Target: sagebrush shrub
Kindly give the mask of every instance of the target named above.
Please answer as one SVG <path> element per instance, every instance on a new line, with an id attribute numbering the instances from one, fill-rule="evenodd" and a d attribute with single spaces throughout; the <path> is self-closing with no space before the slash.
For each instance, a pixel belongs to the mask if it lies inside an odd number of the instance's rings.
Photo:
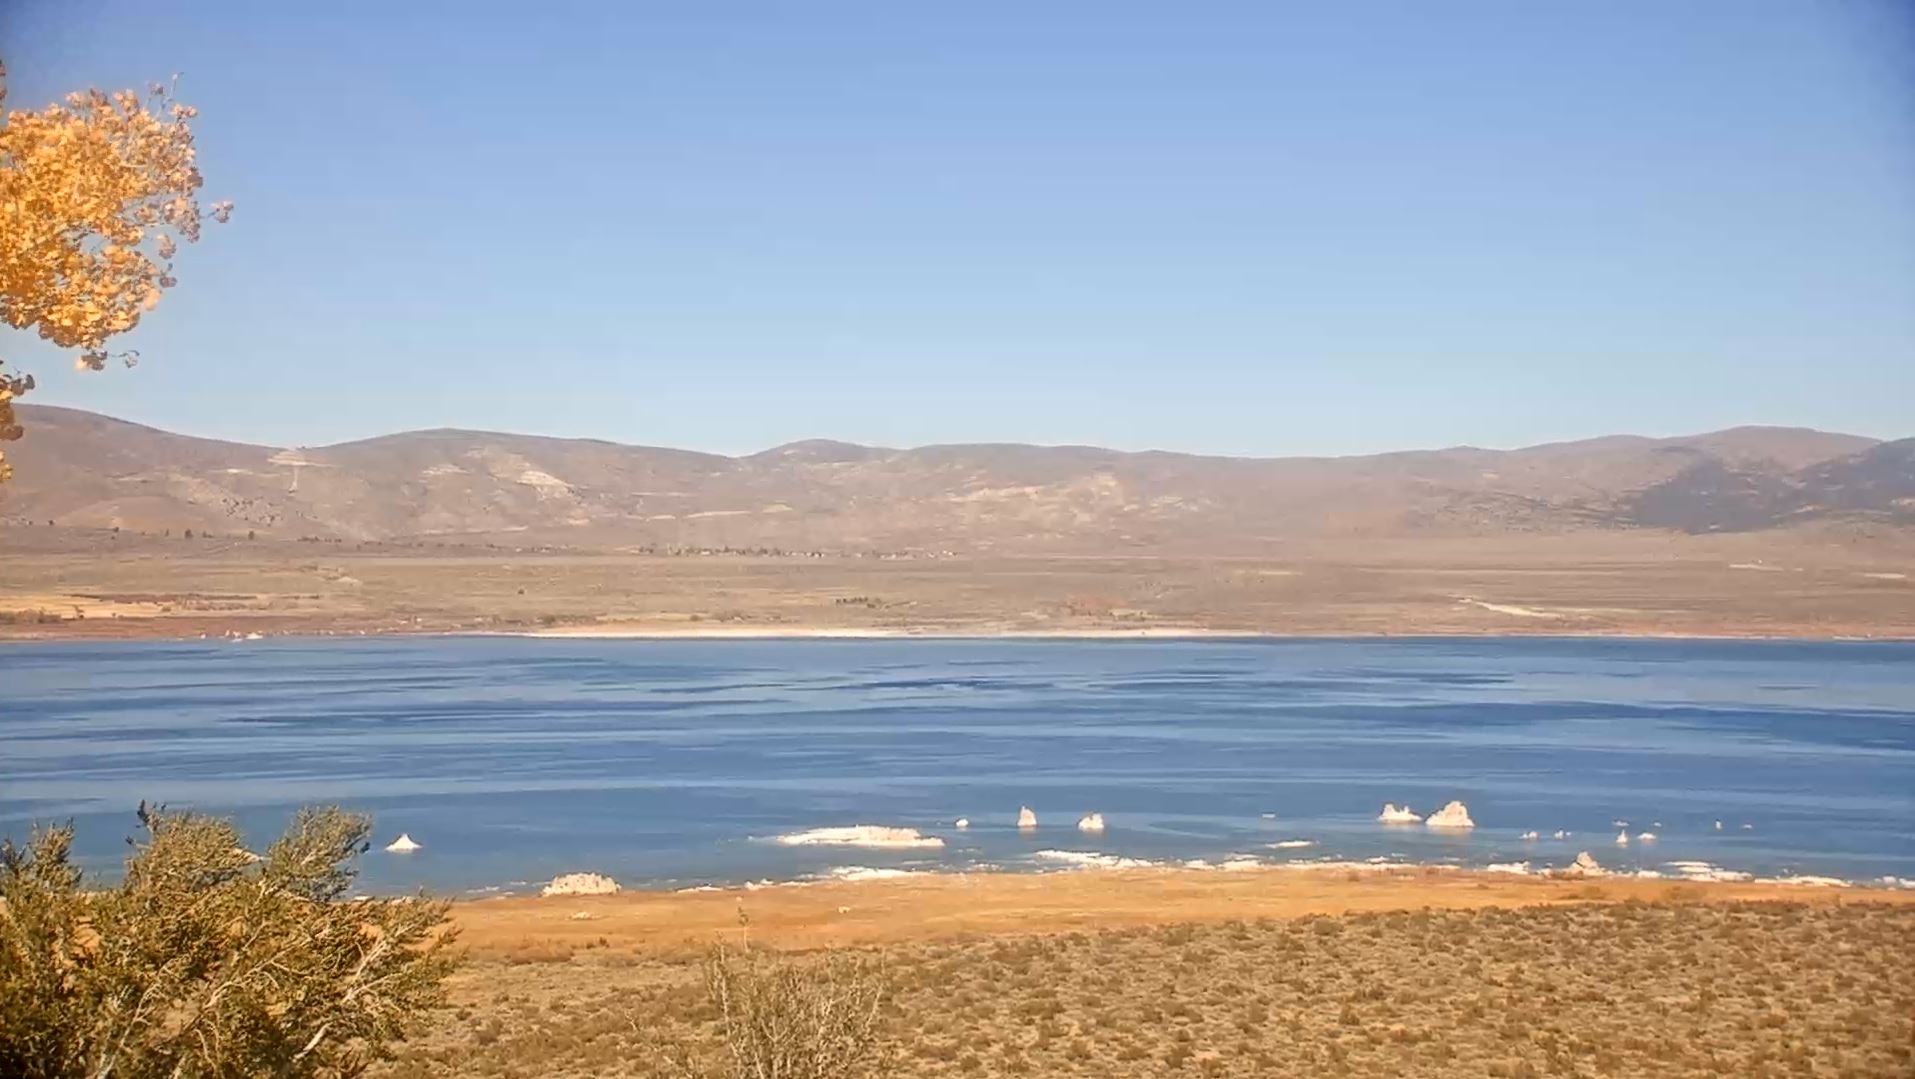
<path id="1" fill-rule="evenodd" d="M 887 1048 L 882 1029 L 886 985 L 879 969 L 868 959 L 832 952 L 807 960 L 791 959 L 748 946 L 737 950 L 718 944 L 702 964 L 706 990 L 717 1020 L 724 1051 L 720 1060 L 701 1062 L 680 1054 L 673 1061 L 673 1070 L 683 1077 L 738 1079 L 856 1079 L 887 1074 Z"/>
<path id="2" fill-rule="evenodd" d="M 331 808 L 303 810 L 263 857 L 248 853 L 230 821 L 140 807 L 142 831 L 117 886 L 88 891 L 70 858 L 71 828 L 40 830 L 24 848 L 0 842 L 0 1075 L 36 1079 L 172 1076 L 253 1076 L 324 1077 L 357 1075 L 444 1001 L 443 981 L 454 965 L 446 903 L 417 898 L 348 899 L 352 859 L 365 850 L 369 820 Z"/>

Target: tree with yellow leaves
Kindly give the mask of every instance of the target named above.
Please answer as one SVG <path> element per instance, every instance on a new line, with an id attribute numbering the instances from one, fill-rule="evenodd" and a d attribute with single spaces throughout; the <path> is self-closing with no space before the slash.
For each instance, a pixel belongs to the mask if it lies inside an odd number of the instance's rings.
<path id="1" fill-rule="evenodd" d="M 203 223 L 191 122 L 197 111 L 175 100 L 170 87 L 153 83 L 145 97 L 133 91 L 83 90 L 39 111 L 0 111 L 0 320 L 16 329 L 31 329 L 58 347 L 79 350 L 78 364 L 98 371 L 107 364 L 109 339 L 132 329 L 174 283 L 172 260 L 181 241 L 196 242 Z M 32 378 L 0 371 L 0 442 L 21 436 L 10 402 L 34 387 Z M 232 206 L 222 201 L 206 208 L 216 220 L 226 221 Z M 0 64 L 0 107 L 5 103 L 5 68 Z M 0 482 L 11 473 L 0 453 Z M 130 365 L 137 355 L 127 351 L 117 356 Z"/>

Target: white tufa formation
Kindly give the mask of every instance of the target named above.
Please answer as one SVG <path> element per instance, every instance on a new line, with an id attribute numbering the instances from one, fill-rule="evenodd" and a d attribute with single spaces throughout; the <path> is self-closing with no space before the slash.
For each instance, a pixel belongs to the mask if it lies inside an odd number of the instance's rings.
<path id="1" fill-rule="evenodd" d="M 1020 808 L 1016 825 L 1021 829 L 1036 829 L 1038 822 L 1035 814 L 1027 805 Z"/>
<path id="2" fill-rule="evenodd" d="M 409 834 L 402 833 L 399 837 L 384 848 L 387 852 L 400 853 L 409 853 L 420 849 L 420 845 L 411 839 Z"/>
<path id="3" fill-rule="evenodd" d="M 1388 824 L 1408 824 L 1421 822 L 1423 818 L 1407 806 L 1399 808 L 1392 803 L 1386 803 L 1381 812 L 1376 819 L 1380 822 Z"/>
<path id="4" fill-rule="evenodd" d="M 558 876 L 541 890 L 541 896 L 573 896 L 617 894 L 621 889 L 612 878 L 597 874 L 580 872 Z"/>
<path id="5" fill-rule="evenodd" d="M 954 827 L 960 830 L 968 829 L 970 825 L 968 818 L 958 818 L 955 822 Z"/>
<path id="6" fill-rule="evenodd" d="M 1083 832 L 1092 833 L 1100 833 L 1105 831 L 1105 820 L 1101 813 L 1093 812 L 1081 818 L 1078 823 L 1078 829 Z"/>
<path id="7" fill-rule="evenodd" d="M 1475 826 L 1463 802 L 1452 800 L 1440 810 L 1430 815 L 1425 822 L 1427 827 L 1438 828 L 1470 829 Z"/>

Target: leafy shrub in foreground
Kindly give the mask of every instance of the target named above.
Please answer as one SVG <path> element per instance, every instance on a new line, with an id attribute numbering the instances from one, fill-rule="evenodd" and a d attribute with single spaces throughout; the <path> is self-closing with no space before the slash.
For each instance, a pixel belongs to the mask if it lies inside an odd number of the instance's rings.
<path id="1" fill-rule="evenodd" d="M 88 891 L 70 859 L 71 828 L 40 830 L 25 848 L 0 842 L 0 1075 L 39 1079 L 169 1076 L 356 1076 L 444 1000 L 443 981 L 454 965 L 446 903 L 419 898 L 348 899 L 352 858 L 365 850 L 369 820 L 332 808 L 303 810 L 262 858 L 245 851 L 230 821 L 150 809 L 140 807 L 143 830 L 117 887 Z"/>

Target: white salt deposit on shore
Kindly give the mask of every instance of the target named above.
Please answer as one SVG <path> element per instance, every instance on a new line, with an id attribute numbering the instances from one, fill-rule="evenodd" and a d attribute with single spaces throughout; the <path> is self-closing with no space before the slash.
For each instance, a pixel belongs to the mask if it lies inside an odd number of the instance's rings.
<path id="1" fill-rule="evenodd" d="M 1459 603 L 1492 612 L 1518 617 L 1544 619 L 1563 618 L 1563 614 L 1554 611 L 1509 604 L 1492 603 L 1461 596 Z"/>
<path id="2" fill-rule="evenodd" d="M 1441 828 L 1469 829 L 1476 827 L 1465 805 L 1460 801 L 1453 800 L 1445 805 L 1442 809 L 1430 815 L 1425 821 L 1426 827 Z"/>
<path id="3" fill-rule="evenodd" d="M 1263 860 L 1252 855 L 1234 854 L 1219 862 L 1199 858 L 1166 862 L 1093 851 L 1046 849 L 1031 853 L 1032 860 L 1066 869 L 1097 870 L 1182 869 L 1227 872 L 1288 870 L 1369 873 L 1408 871 L 1581 878 L 1619 877 L 1646 880 L 1677 880 L 1700 883 L 1732 883 L 1747 882 L 1833 888 L 1854 888 L 1854 882 L 1835 877 L 1804 875 L 1770 878 L 1722 868 L 1705 861 L 1681 860 L 1664 863 L 1665 869 L 1606 870 L 1587 850 L 1579 852 L 1572 864 L 1558 868 L 1539 868 L 1529 860 L 1472 866 L 1443 863 L 1406 862 L 1380 855 L 1359 862 L 1331 857 Z M 839 866 L 811 878 L 792 880 L 764 880 L 743 884 L 745 890 L 812 886 L 829 881 L 876 881 L 955 873 L 1004 871 L 1002 865 L 981 865 L 962 869 L 905 869 L 890 867 Z M 610 894 L 619 890 L 614 881 L 594 874 L 575 874 L 555 880 L 543 894 L 575 895 Z M 1890 876 L 1867 880 L 1867 886 L 1915 889 L 1915 881 Z M 553 887 L 569 887 L 574 878 L 596 883 L 607 891 L 553 891 Z M 685 892 L 722 891 L 725 886 L 703 885 L 676 890 Z M 1298 839 L 1289 844 L 1312 842 Z"/>
<path id="4" fill-rule="evenodd" d="M 945 844 L 943 838 L 925 835 L 914 828 L 892 827 L 868 824 L 814 829 L 778 836 L 776 841 L 782 845 L 793 846 L 825 845 L 830 846 L 850 846 L 885 849 L 941 849 Z"/>
<path id="5" fill-rule="evenodd" d="M 611 878 L 598 874 L 581 872 L 559 876 L 543 887 L 540 894 L 545 897 L 560 896 L 601 895 L 618 894 L 620 886 Z"/>
<path id="6" fill-rule="evenodd" d="M 1130 858 L 1105 853 L 1057 850 L 1039 850 L 1031 856 L 1040 860 L 1064 864 L 1082 868 L 1124 869 L 1134 868 L 1149 868 L 1158 864 L 1147 860 Z"/>
<path id="7" fill-rule="evenodd" d="M 1213 862 L 1203 859 L 1191 859 L 1181 863 L 1182 868 L 1194 870 L 1233 872 L 1275 868 L 1270 864 L 1252 856 L 1244 855 L 1232 855 L 1221 863 Z"/>
<path id="8" fill-rule="evenodd" d="M 1191 859 L 1182 863 L 1182 868 L 1194 870 L 1237 872 L 1268 869 L 1275 867 L 1255 857 L 1246 855 L 1232 855 L 1220 864 L 1203 859 Z"/>
<path id="9" fill-rule="evenodd" d="M 1382 823 L 1391 824 L 1410 824 L 1422 822 L 1423 818 L 1417 814 L 1407 805 L 1400 808 L 1391 803 L 1386 803 L 1376 820 Z"/>
<path id="10" fill-rule="evenodd" d="M 399 853 L 409 853 L 420 849 L 420 845 L 411 839 L 409 834 L 403 833 L 383 849 L 388 852 Z"/>
<path id="11" fill-rule="evenodd" d="M 1844 888 L 1850 887 L 1850 882 L 1837 878 L 1823 876 L 1803 875 L 1797 875 L 1772 879 L 1774 884 Z"/>
<path id="12" fill-rule="evenodd" d="M 832 879 L 847 881 L 861 881 L 894 879 L 921 875 L 920 871 L 883 867 L 842 866 L 832 868 L 827 875 Z"/>
<path id="13" fill-rule="evenodd" d="M 1685 860 L 1664 863 L 1675 870 L 1685 879 L 1708 882 L 1739 882 L 1753 880 L 1753 874 L 1722 869 L 1706 861 Z"/>

